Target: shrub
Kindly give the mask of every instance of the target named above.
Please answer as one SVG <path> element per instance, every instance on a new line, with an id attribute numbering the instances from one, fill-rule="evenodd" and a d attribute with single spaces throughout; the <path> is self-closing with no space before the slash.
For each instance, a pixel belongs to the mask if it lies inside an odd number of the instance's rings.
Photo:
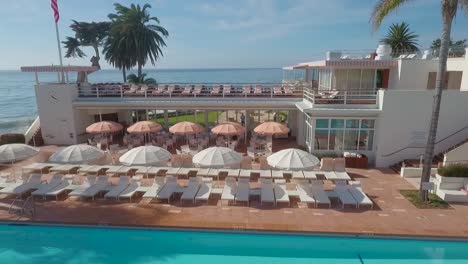
<path id="1" fill-rule="evenodd" d="M 321 153 L 313 153 L 315 156 L 321 160 L 323 158 L 337 158 L 341 156 L 337 153 L 333 152 L 323 152 Z"/>
<path id="2" fill-rule="evenodd" d="M 438 169 L 438 174 L 445 177 L 468 177 L 468 164 L 451 164 L 449 165 L 448 165 Z"/>
<path id="3" fill-rule="evenodd" d="M 25 136 L 22 134 L 10 133 L 8 134 L 4 134 L 0 136 L 0 145 L 8 144 L 13 143 L 25 143 Z"/>

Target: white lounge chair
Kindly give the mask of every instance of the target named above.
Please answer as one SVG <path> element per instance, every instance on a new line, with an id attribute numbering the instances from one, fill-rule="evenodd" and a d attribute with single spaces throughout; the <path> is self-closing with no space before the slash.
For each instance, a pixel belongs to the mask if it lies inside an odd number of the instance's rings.
<path id="1" fill-rule="evenodd" d="M 358 205 L 358 208 L 362 206 L 370 206 L 372 210 L 373 208 L 373 203 L 371 199 L 365 194 L 360 186 L 354 185 L 350 185 L 349 187 L 348 185 L 348 190 L 356 201 Z"/>
<path id="2" fill-rule="evenodd" d="M 156 196 L 155 198 L 159 200 L 167 200 L 168 203 L 170 203 L 170 199 L 171 199 L 177 187 L 177 178 L 171 175 L 169 175 L 165 177 L 165 183 L 161 190 L 160 191 Z"/>
<path id="3" fill-rule="evenodd" d="M 230 177 L 226 178 L 224 187 L 221 195 L 221 199 L 222 201 L 235 202 L 235 196 L 237 192 L 237 183 L 235 179 Z"/>
<path id="4" fill-rule="evenodd" d="M 197 193 L 195 197 L 195 201 L 204 201 L 208 202 L 212 191 L 212 178 L 203 178 L 201 183 L 200 188 Z"/>
<path id="5" fill-rule="evenodd" d="M 128 176 L 120 176 L 118 185 L 115 186 L 110 189 L 104 196 L 104 198 L 109 199 L 118 199 L 120 194 L 127 188 L 130 183 L 130 177 Z"/>
<path id="6" fill-rule="evenodd" d="M 347 206 L 354 206 L 356 209 L 358 205 L 356 201 L 348 190 L 348 186 L 343 184 L 337 184 L 335 188 L 335 192 L 339 199 L 342 205 L 342 208 L 345 208 Z"/>
<path id="7" fill-rule="evenodd" d="M 68 191 L 73 190 L 78 187 L 75 185 L 73 185 L 73 180 L 71 179 L 62 179 L 61 183 L 48 190 L 47 191 L 44 195 L 44 199 L 45 199 L 50 196 L 53 197 L 55 197 L 56 200 L 58 200 L 58 197 L 63 193 Z"/>
<path id="8" fill-rule="evenodd" d="M 141 185 L 141 182 L 137 180 L 132 179 L 127 187 L 127 188 L 120 193 L 118 199 L 128 199 L 131 201 L 133 197 L 138 191 Z"/>
<path id="9" fill-rule="evenodd" d="M 290 201 L 289 196 L 287 190 L 287 185 L 284 183 L 274 183 L 274 192 L 276 203 L 276 204 L 281 203 L 287 203 L 289 207 L 290 205 Z"/>
<path id="10" fill-rule="evenodd" d="M 149 189 L 143 196 L 143 198 L 152 198 L 150 199 L 156 198 L 157 195 L 165 184 L 165 180 L 164 177 L 158 176 L 160 177 L 155 177 L 152 185 Z"/>
<path id="11" fill-rule="evenodd" d="M 235 199 L 235 203 L 240 202 L 246 202 L 248 206 L 249 205 L 250 193 L 250 184 L 249 179 L 245 178 L 240 178 L 237 185 L 237 190 Z"/>
<path id="12" fill-rule="evenodd" d="M 305 181 L 299 181 L 296 186 L 300 201 L 309 205 L 310 204 L 312 204 L 315 208 L 316 204 L 316 201 L 311 191 L 310 185 L 307 181 L 303 180 Z"/>
<path id="13" fill-rule="evenodd" d="M 74 189 L 69 195 L 70 196 L 79 196 L 96 182 L 97 178 L 96 176 L 87 176 L 83 183 Z"/>
<path id="14" fill-rule="evenodd" d="M 343 158 L 335 158 L 334 161 L 334 170 L 338 180 L 351 180 L 351 178 L 346 171 L 345 159 Z"/>
<path id="15" fill-rule="evenodd" d="M 98 176 L 96 182 L 86 189 L 81 193 L 75 195 L 84 198 L 90 198 L 94 199 L 96 195 L 102 192 L 109 191 L 111 186 L 109 184 L 109 177 L 107 176 Z"/>
<path id="16" fill-rule="evenodd" d="M 44 184 L 41 184 L 38 189 L 37 189 L 30 194 L 33 196 L 42 196 L 44 200 L 45 198 L 45 194 L 51 189 L 57 186 L 61 183 L 63 179 L 63 175 L 55 174 L 57 175 L 53 175 L 49 182 Z"/>
<path id="17" fill-rule="evenodd" d="M 321 164 L 320 171 L 316 173 L 319 174 L 323 174 L 327 180 L 336 180 L 337 178 L 337 177 L 334 171 L 334 159 L 330 158 L 322 158 L 321 160 Z"/>
<path id="18" fill-rule="evenodd" d="M 275 199 L 273 187 L 274 188 L 272 181 L 270 180 L 272 179 L 259 179 L 260 184 L 261 188 L 260 199 L 261 197 L 261 203 L 263 206 L 263 203 L 272 203 L 274 206 L 275 204 Z"/>
<path id="19" fill-rule="evenodd" d="M 202 181 L 201 177 L 191 177 L 189 180 L 188 185 L 182 194 L 180 202 L 189 201 L 190 201 L 193 203 L 194 203 L 196 194 L 198 193 Z"/>
<path id="20" fill-rule="evenodd" d="M 331 202 L 326 192 L 324 191 L 322 182 L 317 180 L 312 180 L 312 184 L 310 186 L 310 191 L 312 194 L 316 202 L 316 207 L 317 207 L 321 205 L 327 205 L 330 209 L 331 205 Z"/>
<path id="21" fill-rule="evenodd" d="M 39 174 L 33 174 L 26 180 L 28 181 L 19 181 L 8 186 L 1 190 L 0 189 L 0 194 L 17 195 L 22 196 L 23 194 L 28 192 L 32 190 L 38 189 L 40 186 L 42 181 L 41 178 L 42 176 Z"/>

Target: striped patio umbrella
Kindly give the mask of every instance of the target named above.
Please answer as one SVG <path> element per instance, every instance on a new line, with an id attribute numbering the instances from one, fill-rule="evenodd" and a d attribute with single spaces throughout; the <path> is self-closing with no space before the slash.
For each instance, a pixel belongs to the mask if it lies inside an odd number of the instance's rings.
<path id="1" fill-rule="evenodd" d="M 191 122 L 185 121 L 177 123 L 169 128 L 169 132 L 174 134 L 181 135 L 188 135 L 200 133 L 204 131 L 204 127 L 198 124 Z"/>
<path id="2" fill-rule="evenodd" d="M 131 126 L 127 128 L 127 130 L 129 133 L 138 134 L 145 134 L 149 133 L 156 132 L 160 131 L 162 128 L 160 124 L 154 122 L 148 121 L 139 121 L 141 122 L 137 122 Z"/>
<path id="3" fill-rule="evenodd" d="M 254 130 L 255 133 L 263 135 L 270 135 L 270 136 L 274 135 L 278 135 L 285 134 L 289 133 L 289 128 L 286 126 L 280 123 L 276 122 L 264 122 L 256 127 Z"/>
<path id="4" fill-rule="evenodd" d="M 237 123 L 231 122 L 228 122 L 217 125 L 216 127 L 212 128 L 211 132 L 218 135 L 232 136 L 236 135 L 240 135 L 244 133 L 245 133 L 245 128 L 241 125 Z"/>
<path id="5" fill-rule="evenodd" d="M 87 133 L 96 134 L 101 134 L 114 133 L 122 130 L 123 126 L 119 123 L 111 121 L 100 121 L 102 122 L 97 122 L 87 127 L 86 130 Z"/>

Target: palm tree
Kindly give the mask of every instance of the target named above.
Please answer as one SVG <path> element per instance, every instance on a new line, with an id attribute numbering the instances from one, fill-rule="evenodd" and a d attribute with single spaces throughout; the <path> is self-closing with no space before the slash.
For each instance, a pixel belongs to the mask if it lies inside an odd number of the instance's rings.
<path id="1" fill-rule="evenodd" d="M 127 78 L 129 83 L 140 84 L 157 84 L 157 81 L 153 78 L 146 78 L 147 74 L 145 73 L 143 73 L 139 76 L 132 74 L 128 75 Z"/>
<path id="2" fill-rule="evenodd" d="M 380 41 L 384 44 L 389 44 L 392 48 L 393 56 L 398 57 L 401 53 L 414 52 L 419 50 L 417 42 L 418 36 L 413 32 L 411 32 L 408 24 L 404 22 L 400 23 L 395 23 L 390 26 L 387 35 Z"/>
<path id="3" fill-rule="evenodd" d="M 75 37 L 67 37 L 66 41 L 63 42 L 66 50 L 65 57 L 79 57 L 81 58 L 87 56 L 81 49 L 81 47 L 92 47 L 95 52 L 95 56 L 90 60 L 93 62 L 93 66 L 100 68 L 99 59 L 100 61 L 99 47 L 103 45 L 103 43 L 107 36 L 110 26 L 110 22 L 79 22 L 74 20 L 70 27 L 75 33 Z"/>
<path id="4" fill-rule="evenodd" d="M 465 39 L 464 39 L 456 41 L 450 40 L 449 43 L 450 48 L 449 49 L 449 53 L 452 53 L 454 56 L 459 57 L 465 55 L 465 49 L 467 46 L 466 44 L 467 40 Z M 438 57 L 438 53 L 441 45 L 441 40 L 442 39 L 438 38 L 432 42 L 431 47 L 434 56 Z"/>
<path id="5" fill-rule="evenodd" d="M 120 40 L 122 44 L 126 46 L 126 50 L 133 50 L 135 54 L 132 54 L 135 58 L 138 69 L 138 76 L 142 77 L 142 68 L 149 61 L 153 66 L 160 56 L 163 56 L 162 49 L 166 44 L 164 40 L 169 34 L 166 29 L 159 25 L 160 21 L 157 17 L 151 17 L 148 11 L 151 7 L 148 3 L 143 6 L 132 4 L 129 8 L 117 3 L 115 5 L 116 14 L 110 14 L 109 18 L 113 21 L 112 26 L 113 30 L 118 31 L 120 35 Z"/>
<path id="6" fill-rule="evenodd" d="M 458 7 L 462 8 L 466 12 L 468 12 L 468 0 L 441 0 L 441 10 L 443 26 L 439 56 L 439 63 L 436 80 L 435 94 L 432 109 L 431 121 L 428 135 L 427 144 L 425 151 L 424 158 L 423 170 L 421 178 L 420 193 L 420 199 L 427 202 L 428 196 L 428 191 L 423 189 L 425 183 L 429 182 L 432 164 L 439 117 L 442 91 L 445 86 L 448 52 L 452 23 L 457 11 Z M 376 30 L 381 24 L 384 18 L 404 4 L 411 0 L 379 0 L 373 10 L 371 17 L 374 30 Z"/>

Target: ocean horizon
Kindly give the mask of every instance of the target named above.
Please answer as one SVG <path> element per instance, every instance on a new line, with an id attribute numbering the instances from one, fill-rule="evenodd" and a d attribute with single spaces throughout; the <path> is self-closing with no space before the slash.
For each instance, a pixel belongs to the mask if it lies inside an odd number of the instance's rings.
<path id="1" fill-rule="evenodd" d="M 24 133 L 37 116 L 37 109 L 34 89 L 35 81 L 34 73 L 24 73 L 19 70 L 0 70 L 0 134 L 9 133 Z M 182 69 L 168 68 L 166 69 L 144 69 L 144 72 L 148 74 L 148 77 L 154 78 L 161 83 L 278 83 L 282 81 L 282 68 L 208 68 Z M 122 82 L 122 72 L 114 69 L 104 69 L 89 75 L 89 80 L 91 83 L 102 82 Z M 41 82 L 52 82 L 56 81 L 57 77 L 56 73 L 39 73 L 39 78 Z M 69 75 L 71 80 L 75 78 L 73 75 Z M 135 71 L 131 71 L 128 73 L 135 73 Z"/>

